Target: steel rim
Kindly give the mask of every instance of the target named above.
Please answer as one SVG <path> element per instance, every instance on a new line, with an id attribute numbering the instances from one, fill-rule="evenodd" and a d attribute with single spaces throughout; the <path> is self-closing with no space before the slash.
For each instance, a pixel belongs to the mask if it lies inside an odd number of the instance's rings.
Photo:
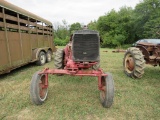
<path id="1" fill-rule="evenodd" d="M 42 75 L 40 80 L 39 81 L 39 96 L 41 100 L 44 100 L 46 98 L 48 90 L 45 86 L 45 75 Z"/>
<path id="2" fill-rule="evenodd" d="M 45 63 L 45 55 L 41 55 L 40 59 L 42 64 Z"/>
<path id="3" fill-rule="evenodd" d="M 134 69 L 134 59 L 132 55 L 131 54 L 127 54 L 125 60 L 125 70 L 129 73 L 131 73 Z"/>
<path id="4" fill-rule="evenodd" d="M 106 77 L 102 76 L 101 78 L 102 86 L 103 86 L 101 92 L 100 92 L 102 100 L 103 102 L 105 100 L 106 96 L 106 80 L 105 82 Z"/>

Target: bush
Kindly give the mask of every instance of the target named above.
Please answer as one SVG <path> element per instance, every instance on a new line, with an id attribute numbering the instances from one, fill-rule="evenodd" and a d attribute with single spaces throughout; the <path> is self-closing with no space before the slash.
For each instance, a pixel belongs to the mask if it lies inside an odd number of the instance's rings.
<path id="1" fill-rule="evenodd" d="M 64 40 L 58 38 L 55 38 L 54 40 L 55 46 L 64 46 L 68 43 L 66 42 L 68 41 Z"/>

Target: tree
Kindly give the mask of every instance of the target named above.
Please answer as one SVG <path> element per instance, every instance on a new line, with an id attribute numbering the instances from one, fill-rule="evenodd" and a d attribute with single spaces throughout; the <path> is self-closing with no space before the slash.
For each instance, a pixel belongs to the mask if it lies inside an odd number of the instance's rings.
<path id="1" fill-rule="evenodd" d="M 77 22 L 78 23 L 75 23 L 71 24 L 70 29 L 69 30 L 71 35 L 75 30 L 81 30 L 82 29 L 81 24 Z"/>
<path id="2" fill-rule="evenodd" d="M 112 10 L 107 14 L 103 16 L 99 17 L 98 21 L 97 22 L 97 29 L 99 30 L 103 40 L 104 41 L 102 45 L 104 46 L 102 47 L 111 46 L 120 46 L 125 43 L 129 43 L 128 40 L 129 39 L 133 39 L 132 35 L 131 35 L 132 33 L 131 29 L 133 24 L 132 23 L 132 12 L 133 12 L 132 8 L 128 7 L 124 7 L 120 8 L 120 11 L 116 12 L 114 9 Z"/>
<path id="3" fill-rule="evenodd" d="M 92 21 L 87 25 L 88 27 L 88 29 L 93 30 L 97 30 L 97 22 L 96 21 Z"/>
<path id="4" fill-rule="evenodd" d="M 137 35 L 139 39 L 144 38 L 156 38 L 158 37 L 156 33 L 156 27 L 160 25 L 160 1 L 158 0 L 143 0 L 141 3 L 137 4 L 136 9 L 135 7 L 134 14 L 136 19 L 135 20 L 135 25 L 134 30 L 135 28 L 136 37 Z"/>
<path id="5" fill-rule="evenodd" d="M 64 20 L 61 22 L 64 24 L 60 25 L 62 24 L 57 25 L 57 29 L 55 30 L 54 31 L 54 39 L 55 45 L 66 45 L 69 40 L 68 36 L 70 36 L 69 30 L 67 29 L 69 29 L 69 25 L 66 24 L 68 23 Z"/>

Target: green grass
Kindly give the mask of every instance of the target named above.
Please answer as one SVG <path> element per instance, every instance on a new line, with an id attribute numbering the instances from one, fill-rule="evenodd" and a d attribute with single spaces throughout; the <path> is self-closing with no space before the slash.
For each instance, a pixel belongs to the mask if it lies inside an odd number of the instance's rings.
<path id="1" fill-rule="evenodd" d="M 101 66 L 105 72 L 111 72 L 113 76 L 115 84 L 115 91 L 114 104 L 108 109 L 102 107 L 100 103 L 99 96 L 99 91 L 97 85 L 97 78 L 93 77 L 84 77 L 81 79 L 80 77 L 64 76 L 59 76 L 49 75 L 49 92 L 48 97 L 44 104 L 39 106 L 33 105 L 30 101 L 30 83 L 32 75 L 37 71 L 47 67 L 54 68 L 53 61 L 43 66 L 37 66 L 33 64 L 28 65 L 17 69 L 8 74 L 2 75 L 0 77 L 0 119 L 9 120 L 70 120 L 75 119 L 86 120 L 128 120 L 135 119 L 142 120 L 146 119 L 151 120 L 159 120 L 160 116 L 160 67 L 154 67 L 147 65 L 145 69 L 145 75 L 140 79 L 135 80 L 128 77 L 123 73 L 123 66 L 122 62 L 124 53 L 111 53 L 112 49 L 107 49 L 103 48 L 101 51 Z M 103 52 L 107 50 L 109 52 Z"/>

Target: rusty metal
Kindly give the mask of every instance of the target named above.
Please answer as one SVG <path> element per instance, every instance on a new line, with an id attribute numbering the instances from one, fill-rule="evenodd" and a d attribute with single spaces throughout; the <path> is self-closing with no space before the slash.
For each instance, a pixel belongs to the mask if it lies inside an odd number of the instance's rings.
<path id="1" fill-rule="evenodd" d="M 40 51 L 44 51 L 46 54 L 48 50 L 52 51 L 52 52 L 56 50 L 56 49 L 53 43 L 53 27 L 51 22 L 31 13 L 5 1 L 1 0 L 0 3 L 0 49 L 1 47 L 0 55 L 0 74 L 2 74 L 10 71 L 11 70 L 21 66 L 38 60 L 38 55 Z"/>
<path id="2" fill-rule="evenodd" d="M 132 57 L 128 57 L 126 61 L 127 63 L 127 67 L 131 72 L 134 68 L 134 61 Z"/>
<path id="3" fill-rule="evenodd" d="M 41 72 L 38 73 L 40 74 L 44 74 L 48 76 L 48 74 L 53 74 L 51 75 L 59 74 L 63 74 L 75 76 L 88 76 L 97 77 L 98 79 L 98 88 L 99 90 L 103 90 L 103 84 L 100 82 L 102 82 L 101 79 L 102 76 L 106 77 L 108 75 L 104 73 L 101 69 L 97 70 L 88 70 L 84 71 L 86 70 L 81 70 L 77 68 L 78 69 L 74 68 L 70 69 L 69 68 L 61 69 L 52 69 L 46 68 Z M 48 86 L 48 78 L 45 79 L 47 84 L 45 85 Z"/>
<path id="4" fill-rule="evenodd" d="M 140 49 L 141 50 L 143 55 L 144 55 L 144 58 L 146 62 L 146 64 L 150 64 L 154 66 L 160 65 L 160 44 L 146 43 L 138 43 L 136 47 Z"/>
<path id="5" fill-rule="evenodd" d="M 124 73 L 128 76 L 134 78 L 140 78 L 142 77 L 144 73 L 145 63 L 148 64 L 150 64 L 154 66 L 160 66 L 160 39 L 148 39 L 148 42 L 146 39 L 146 42 L 138 42 L 137 40 L 135 47 L 132 47 L 128 48 L 124 56 L 123 63 Z M 146 43 L 147 42 L 149 43 Z"/>

